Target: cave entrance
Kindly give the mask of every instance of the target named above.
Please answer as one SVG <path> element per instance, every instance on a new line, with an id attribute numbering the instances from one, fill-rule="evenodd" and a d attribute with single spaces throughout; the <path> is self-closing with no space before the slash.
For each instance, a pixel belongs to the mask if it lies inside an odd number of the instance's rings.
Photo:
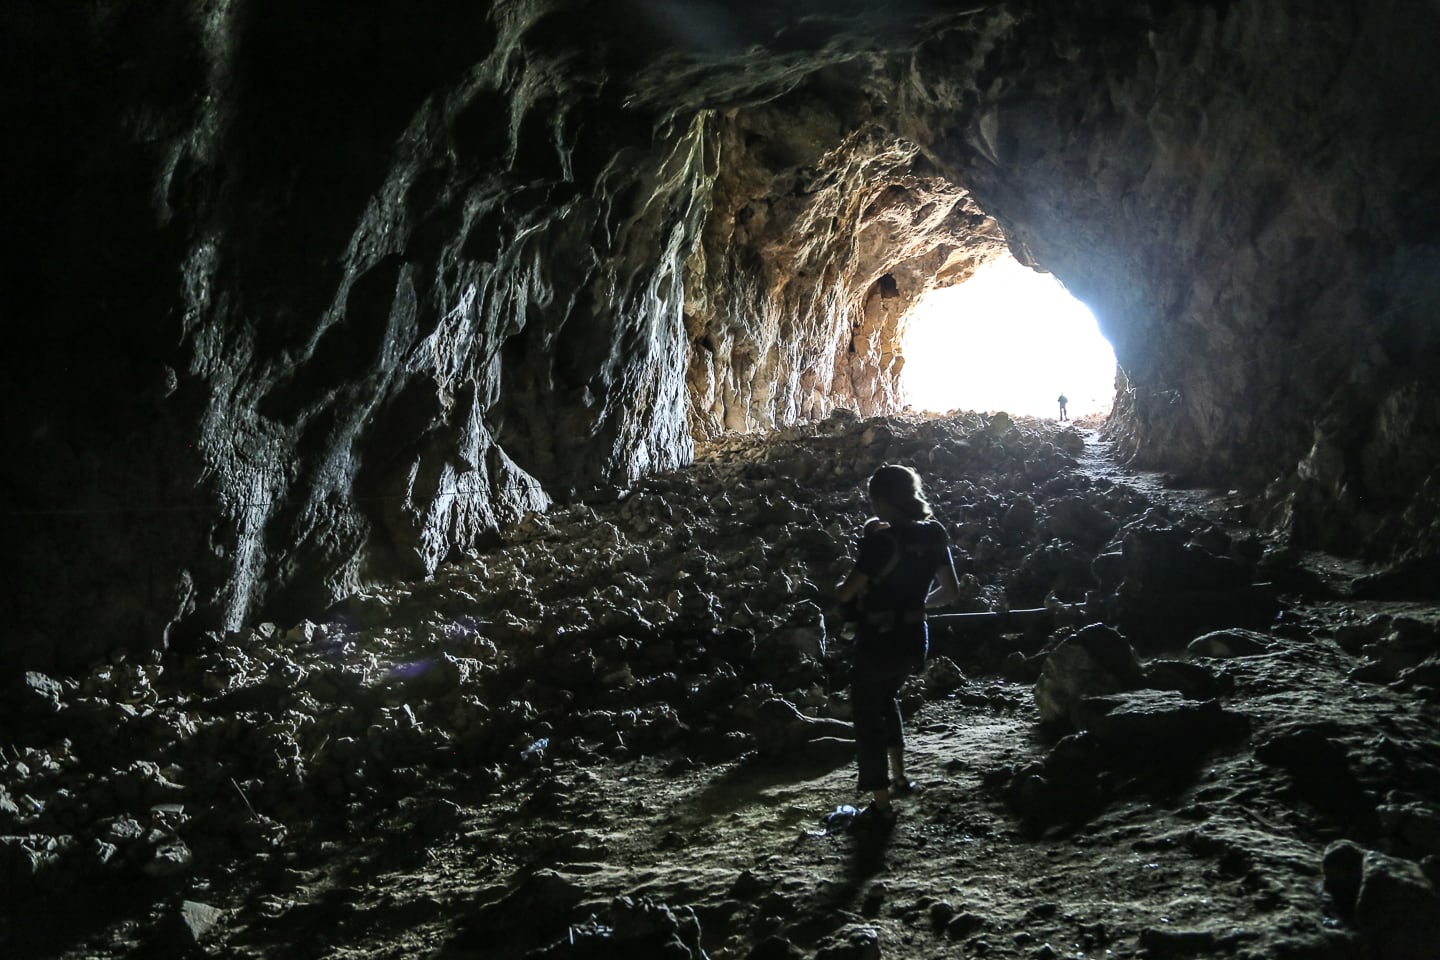
<path id="1" fill-rule="evenodd" d="M 910 310 L 902 344 L 905 361 L 899 384 L 907 404 L 924 411 L 941 412 L 953 410 L 1004 411 L 1014 415 L 1056 417 L 1056 396 L 1066 394 L 1070 417 L 1108 413 L 1113 400 L 1116 362 L 1112 347 L 1100 333 L 1094 317 L 1084 305 L 1072 297 L 1054 276 L 1035 272 L 1007 255 L 984 264 L 966 282 L 927 293 Z"/>

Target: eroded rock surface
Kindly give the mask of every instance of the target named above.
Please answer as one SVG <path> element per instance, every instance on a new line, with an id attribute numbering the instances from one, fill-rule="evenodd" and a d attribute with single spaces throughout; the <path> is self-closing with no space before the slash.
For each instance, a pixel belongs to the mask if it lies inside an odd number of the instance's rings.
<path id="1" fill-rule="evenodd" d="M 953 950 L 1007 957 L 1107 951 L 1120 958 L 1195 954 L 1360 956 L 1363 948 L 1418 950 L 1431 922 L 1386 904 L 1433 901 L 1440 818 L 1433 707 L 1440 689 L 1423 670 L 1439 637 L 1434 606 L 1286 593 L 1281 617 L 1268 625 L 1207 632 L 1178 620 L 1132 648 L 1120 597 L 1163 599 L 1193 551 L 1151 554 L 1150 577 L 1076 583 L 1075 563 L 1101 573 L 1136 531 L 1210 551 L 1258 541 L 1265 571 L 1287 550 L 1229 519 L 1225 501 L 1169 505 L 1113 471 L 1097 477 L 1072 456 L 1074 428 L 988 417 L 856 419 L 843 413 L 772 437 L 734 437 L 701 445 L 697 462 L 597 500 L 530 514 L 485 548 L 421 581 L 389 581 L 288 627 L 268 623 L 155 651 L 109 656 L 75 672 L 26 673 L 0 699 L 0 943 L 9 955 L 117 958 L 196 948 L 231 953 L 601 956 L 650 951 L 694 958 L 928 956 Z M 855 796 L 846 689 L 848 640 L 827 592 L 846 569 L 867 511 L 864 479 L 881 462 L 916 463 L 954 546 L 972 621 L 933 618 L 932 660 L 903 690 L 913 780 L 891 833 L 827 827 L 821 817 Z M 1071 683 L 1064 715 L 1046 716 L 1030 681 L 1005 679 L 1017 656 L 1045 674 L 1064 672 L 1073 648 L 1091 648 L 1111 678 L 1100 688 Z M 1111 519 L 1115 533 L 1102 543 L 1064 523 L 1079 502 Z M 1024 620 L 984 619 L 1010 605 L 1047 615 Z M 1369 669 L 1401 655 L 1415 667 Z"/>
<path id="2" fill-rule="evenodd" d="M 790 4 L 505 2 L 429 9 L 392 1 L 345 11 L 256 0 L 205 3 L 21 5 L 4 12 L 7 190 L 18 251 L 5 270 L 28 348 L 5 350 L 5 446 L 6 662 L 43 668 L 273 618 L 290 622 L 383 576 L 428 573 L 530 512 L 691 461 L 694 436 L 796 423 L 844 407 L 870 414 L 897 410 L 905 310 L 927 287 L 959 281 L 1002 248 L 1057 276 L 1096 311 L 1124 372 L 1113 429 L 1129 459 L 1261 494 L 1271 522 L 1303 544 L 1391 553 L 1435 551 L 1439 406 L 1433 382 L 1437 196 L 1433 9 L 1264 0 L 1219 4 Z"/>

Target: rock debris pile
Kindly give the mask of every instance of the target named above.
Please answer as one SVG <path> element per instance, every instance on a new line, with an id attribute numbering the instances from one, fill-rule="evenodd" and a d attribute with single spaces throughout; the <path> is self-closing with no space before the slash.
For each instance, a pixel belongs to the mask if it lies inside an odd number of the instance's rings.
<path id="1" fill-rule="evenodd" d="M 1256 758 L 1342 842 L 1323 861 L 1337 916 L 1351 918 L 1372 939 L 1423 934 L 1396 925 L 1374 891 L 1395 887 L 1423 900 L 1440 870 L 1440 808 L 1431 805 L 1440 765 L 1398 735 L 1361 757 L 1350 746 L 1363 720 L 1287 716 L 1281 671 L 1323 658 L 1312 638 L 1333 635 L 1322 656 L 1353 661 L 1353 680 L 1432 710 L 1440 687 L 1440 638 L 1432 617 L 1351 610 L 1275 616 L 1284 586 L 1308 581 L 1295 556 L 1215 516 L 1182 513 L 1118 481 L 1076 468 L 1087 441 L 1077 430 L 995 414 L 861 420 L 840 412 L 817 424 L 702 444 L 695 465 L 525 517 L 489 549 L 446 566 L 426 583 L 377 585 L 309 621 L 268 624 L 142 657 L 118 654 L 78 675 L 24 674 L 6 693 L 0 761 L 0 876 L 14 904 L 128 883 L 169 898 L 170 907 L 140 924 L 148 941 L 207 943 L 227 925 L 220 879 L 257 864 L 286 861 L 398 809 L 422 843 L 449 837 L 495 797 L 520 797 L 522 814 L 540 817 L 566 809 L 567 787 L 647 759 L 672 772 L 813 763 L 832 769 L 850 759 L 844 630 L 828 592 L 852 563 L 854 539 L 867 513 L 865 478 L 885 461 L 915 465 L 953 545 L 970 617 L 936 618 L 931 662 L 903 693 L 907 714 L 939 701 L 1008 717 L 1035 709 L 1041 748 L 978 773 L 1015 828 L 1033 837 L 1073 830 L 1148 791 L 1174 791 L 1207 757 Z M 548 946 L 544 956 L 579 956 L 638 942 L 692 957 L 704 955 L 695 909 L 638 897 L 569 927 L 569 947 Z M 460 941 L 514 920 L 507 903 L 540 889 L 548 912 L 563 917 L 583 899 L 570 879 L 523 871 L 497 886 Z M 827 957 L 876 955 L 872 926 L 815 939 Z M 1398 779 L 1382 757 L 1409 762 L 1402 789 L 1382 795 L 1375 784 Z M 1149 955 L 1189 955 L 1156 931 Z M 7 915 L 0 933 L 21 944 L 24 916 Z M 1021 609 L 1032 617 L 1013 630 L 1000 614 Z M 1192 818 L 1205 820 L 1206 801 L 1194 800 Z M 764 950 L 799 950 L 772 937 Z"/>

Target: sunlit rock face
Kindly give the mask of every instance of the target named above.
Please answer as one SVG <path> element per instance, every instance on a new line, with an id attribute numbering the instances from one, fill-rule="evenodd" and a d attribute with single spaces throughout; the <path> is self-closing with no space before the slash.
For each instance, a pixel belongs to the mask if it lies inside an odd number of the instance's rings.
<path id="1" fill-rule="evenodd" d="M 4 268 L 30 347 L 5 351 L 5 659 L 39 663 L 315 609 L 375 575 L 423 574 L 521 515 L 688 461 L 694 436 L 778 426 L 847 406 L 868 414 L 896 409 L 905 310 L 927 287 L 960 281 L 1007 243 L 1025 261 L 1054 273 L 1096 312 L 1126 375 L 1114 427 L 1131 459 L 1187 475 L 1268 490 L 1275 517 L 1306 543 L 1408 550 L 1436 546 L 1437 456 L 1437 191 L 1435 11 L 1325 3 L 1105 4 L 788 4 L 781 10 L 681 2 L 302 5 L 263 0 L 6 7 L 5 110 L 26 135 L 5 138 L 12 231 L 27 242 Z"/>
<path id="2" fill-rule="evenodd" d="M 692 262 L 686 310 L 692 345 L 689 376 L 697 433 L 764 428 L 825 415 L 838 405 L 869 415 L 897 410 L 904 403 L 898 392 L 904 314 L 929 289 L 966 280 L 979 264 L 1005 249 L 1000 230 L 961 187 L 939 175 L 919 147 L 887 129 L 894 92 L 876 64 L 868 60 L 843 70 L 836 68 L 771 104 L 732 113 L 719 122 L 722 160 L 705 234 Z"/>
<path id="3" fill-rule="evenodd" d="M 951 163 L 1015 245 L 1093 307 L 1125 373 L 1113 427 L 1131 461 L 1213 482 L 1268 488 L 1276 519 L 1305 541 L 1343 548 L 1437 547 L 1437 398 L 1434 375 L 1440 344 L 1431 316 L 1440 290 L 1440 133 L 1418 113 L 1440 93 L 1440 76 L 1423 50 L 1440 23 L 1435 10 L 1253 2 L 1130 9 L 1113 17 L 1071 18 L 1023 14 L 988 47 L 958 33 L 922 46 L 915 74 L 940 103 L 932 149 Z M 955 63 L 984 58 L 976 107 L 965 112 L 966 95 L 946 99 Z"/>

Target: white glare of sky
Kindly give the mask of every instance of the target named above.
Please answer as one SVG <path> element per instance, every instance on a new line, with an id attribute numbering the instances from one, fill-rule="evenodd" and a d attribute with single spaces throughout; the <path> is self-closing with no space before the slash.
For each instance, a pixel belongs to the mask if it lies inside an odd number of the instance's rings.
<path id="1" fill-rule="evenodd" d="M 1058 414 L 1057 397 L 1066 395 L 1070 417 L 1108 412 L 1113 400 L 1116 361 L 1110 344 L 1100 335 L 1094 316 L 1051 275 L 1032 271 L 1007 256 L 981 266 L 967 283 L 930 292 L 913 307 L 905 340 L 901 387 L 909 404 L 921 410 L 944 412 L 954 409 L 987 411 L 1055 418 Z"/>

